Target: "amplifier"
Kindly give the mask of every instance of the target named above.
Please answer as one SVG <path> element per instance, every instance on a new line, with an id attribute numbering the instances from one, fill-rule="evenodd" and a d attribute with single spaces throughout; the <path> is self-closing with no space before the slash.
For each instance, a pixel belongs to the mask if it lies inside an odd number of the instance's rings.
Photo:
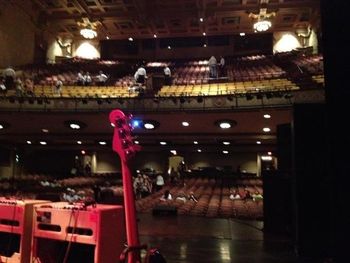
<path id="1" fill-rule="evenodd" d="M 0 262 L 7 262 L 9 263 L 14 262 L 27 263 L 31 262 L 31 252 L 32 232 L 33 206 L 36 204 L 41 204 L 49 202 L 45 200 L 23 200 L 0 197 Z"/>
<path id="2" fill-rule="evenodd" d="M 94 204 L 87 206 L 81 203 L 70 204 L 66 202 L 55 202 L 47 204 L 39 205 L 34 206 L 33 243 L 33 262 L 50 263 L 69 262 L 114 263 L 119 261 L 119 256 L 124 248 L 126 240 L 125 233 L 124 213 L 123 206 L 111 205 Z"/>

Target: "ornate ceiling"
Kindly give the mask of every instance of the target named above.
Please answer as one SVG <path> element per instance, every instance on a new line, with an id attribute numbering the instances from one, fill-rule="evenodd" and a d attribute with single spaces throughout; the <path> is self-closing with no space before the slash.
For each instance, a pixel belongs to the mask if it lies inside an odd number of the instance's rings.
<path id="1" fill-rule="evenodd" d="M 264 14 L 277 13 L 272 18 L 272 31 L 293 31 L 304 30 L 310 25 L 318 30 L 320 17 L 320 0 L 194 0 L 31 0 L 34 10 L 39 10 L 39 24 L 59 32 L 62 36 L 73 37 L 79 37 L 79 30 L 86 25 L 96 27 L 100 38 L 125 39 L 129 37 L 138 38 L 153 38 L 155 33 L 158 37 L 196 36 L 202 36 L 204 31 L 208 37 L 209 35 L 237 34 L 241 32 L 252 33 L 254 23 L 258 14 Z"/>

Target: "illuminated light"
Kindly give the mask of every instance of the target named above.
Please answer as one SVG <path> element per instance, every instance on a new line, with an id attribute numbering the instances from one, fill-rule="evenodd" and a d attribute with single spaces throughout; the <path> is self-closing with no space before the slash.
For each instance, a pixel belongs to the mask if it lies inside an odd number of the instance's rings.
<path id="1" fill-rule="evenodd" d="M 83 150 L 81 150 L 81 154 L 84 155 L 85 155 L 86 152 Z"/>
<path id="2" fill-rule="evenodd" d="M 197 149 L 197 152 L 202 152 L 202 150 L 201 149 Z"/>
<path id="3" fill-rule="evenodd" d="M 164 141 L 161 141 L 160 144 L 161 145 L 165 145 L 168 144 Z"/>
<path id="4" fill-rule="evenodd" d="M 0 129 L 4 129 L 4 126 L 0 124 Z"/>
<path id="5" fill-rule="evenodd" d="M 171 48 L 171 46 L 166 47 L 170 50 Z"/>
<path id="6" fill-rule="evenodd" d="M 205 20 L 201 17 L 200 19 L 199 17 L 199 21 L 202 22 Z"/>
<path id="7" fill-rule="evenodd" d="M 139 144 L 139 141 L 135 140 L 134 142 L 135 144 Z"/>
<path id="8" fill-rule="evenodd" d="M 155 128 L 155 126 L 151 123 L 145 123 L 144 126 L 145 129 L 149 129 L 150 130 Z"/>
<path id="9" fill-rule="evenodd" d="M 227 154 L 230 153 L 226 150 L 223 150 L 222 152 L 223 154 Z"/>
<path id="10" fill-rule="evenodd" d="M 47 142 L 45 141 L 40 141 L 39 143 L 42 145 L 47 145 Z"/>
<path id="11" fill-rule="evenodd" d="M 182 126 L 186 126 L 185 127 L 189 126 L 189 123 L 187 121 L 183 121 L 182 124 Z"/>
<path id="12" fill-rule="evenodd" d="M 132 126 L 135 127 L 139 127 L 140 125 L 140 121 L 138 120 L 133 120 L 132 122 Z"/>
<path id="13" fill-rule="evenodd" d="M 246 33 L 242 32 L 238 35 L 243 36 L 245 36 L 245 34 Z"/>
<path id="14" fill-rule="evenodd" d="M 131 37 L 128 38 L 129 41 L 133 41 L 134 39 Z"/>
<path id="15" fill-rule="evenodd" d="M 43 128 L 45 129 L 42 129 L 43 134 L 44 133 L 48 133 L 49 131 L 50 130 Z"/>
<path id="16" fill-rule="evenodd" d="M 99 141 L 99 144 L 101 145 L 105 145 L 108 144 L 104 141 Z"/>
<path id="17" fill-rule="evenodd" d="M 198 143 L 198 141 L 194 141 L 193 143 L 197 145 Z"/>
<path id="18" fill-rule="evenodd" d="M 230 142 L 226 141 L 224 141 L 223 144 L 226 145 L 230 145 Z"/>
<path id="19" fill-rule="evenodd" d="M 82 143 L 82 141 L 77 141 L 77 144 L 81 145 Z"/>
<path id="20" fill-rule="evenodd" d="M 288 33 L 286 34 L 285 34 L 278 40 L 274 46 L 274 52 L 286 52 L 291 51 L 297 48 L 301 47 L 301 45 L 297 38 L 293 35 Z"/>
<path id="21" fill-rule="evenodd" d="M 33 143 L 29 140 L 27 140 L 26 143 L 30 145 L 31 144 Z"/>
<path id="22" fill-rule="evenodd" d="M 203 44 L 203 47 L 207 47 L 207 44 Z"/>
<path id="23" fill-rule="evenodd" d="M 219 127 L 220 125 L 220 128 L 225 129 L 231 128 L 231 124 L 227 122 L 224 122 L 220 123 Z"/>
<path id="24" fill-rule="evenodd" d="M 157 35 L 155 34 L 152 36 L 155 38 L 157 38 Z"/>
<path id="25" fill-rule="evenodd" d="M 72 129 L 75 130 L 79 130 L 81 128 L 79 124 L 75 123 L 72 123 L 68 126 Z"/>
<path id="26" fill-rule="evenodd" d="M 255 143 L 260 145 L 261 143 L 261 141 L 255 141 L 257 142 Z"/>
<path id="27" fill-rule="evenodd" d="M 272 161 L 272 156 L 261 156 L 261 159 L 264 161 Z"/>
<path id="28" fill-rule="evenodd" d="M 271 117 L 271 115 L 269 114 L 265 114 L 262 116 L 266 119 L 272 118 Z"/>
<path id="29" fill-rule="evenodd" d="M 202 35 L 205 36 L 206 36 L 206 32 L 203 32 Z"/>
<path id="30" fill-rule="evenodd" d="M 110 124 L 112 125 L 110 126 L 115 127 L 115 124 L 113 123 Z"/>
<path id="31" fill-rule="evenodd" d="M 76 52 L 76 56 L 83 58 L 90 59 L 95 59 L 100 57 L 100 55 L 98 49 L 90 43 L 88 42 L 84 42 L 77 48 Z"/>
<path id="32" fill-rule="evenodd" d="M 270 21 L 266 20 L 261 20 L 259 21 L 255 23 L 254 23 L 253 27 L 255 31 L 259 32 L 263 32 L 268 30 L 272 25 L 272 23 Z"/>
<path id="33" fill-rule="evenodd" d="M 173 155 L 177 155 L 177 151 L 175 150 L 170 150 L 170 151 Z"/>
<path id="34" fill-rule="evenodd" d="M 272 155 L 272 152 L 268 152 L 268 155 Z"/>
<path id="35" fill-rule="evenodd" d="M 81 28 L 80 33 L 84 38 L 88 39 L 92 39 L 96 37 L 97 37 L 97 32 L 94 30 L 90 28 L 85 28 L 83 29 L 82 30 Z"/>
<path id="36" fill-rule="evenodd" d="M 109 36 L 106 36 L 107 41 L 109 38 L 110 40 Z"/>
<path id="37" fill-rule="evenodd" d="M 272 130 L 270 128 L 266 127 L 264 127 L 263 130 L 265 132 L 270 132 Z"/>

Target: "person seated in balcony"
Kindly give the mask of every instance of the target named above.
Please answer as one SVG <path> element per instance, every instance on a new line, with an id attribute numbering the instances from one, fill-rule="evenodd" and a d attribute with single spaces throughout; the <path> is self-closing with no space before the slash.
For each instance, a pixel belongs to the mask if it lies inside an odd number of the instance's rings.
<path id="1" fill-rule="evenodd" d="M 229 198 L 232 200 L 238 200 L 242 198 L 237 190 L 235 190 L 230 194 Z"/>
<path id="2" fill-rule="evenodd" d="M 258 201 L 263 199 L 263 197 L 261 193 L 258 192 L 260 191 L 256 191 L 255 193 L 251 195 L 253 200 L 254 201 Z"/>
<path id="3" fill-rule="evenodd" d="M 191 191 L 189 195 L 188 200 L 192 201 L 197 203 L 198 201 L 197 197 L 193 194 L 195 193 Z"/>
<path id="4" fill-rule="evenodd" d="M 62 96 L 62 92 L 63 82 L 59 79 L 58 79 L 55 84 L 54 89 L 54 93 L 60 96 Z"/>
<path id="5" fill-rule="evenodd" d="M 169 190 L 166 190 L 163 195 L 160 199 L 162 201 L 172 200 L 172 198 L 173 200 L 172 195 Z"/>
<path id="6" fill-rule="evenodd" d="M 105 86 L 106 84 L 106 80 L 107 82 L 108 77 L 107 75 L 102 72 L 104 71 L 99 71 L 99 74 L 96 76 L 97 82 L 96 84 L 99 86 Z"/>
<path id="7" fill-rule="evenodd" d="M 86 72 L 85 76 L 84 77 L 84 82 L 85 86 L 90 86 L 92 84 L 92 80 L 91 76 L 89 72 Z"/>
<path id="8" fill-rule="evenodd" d="M 76 82 L 78 86 L 82 86 L 85 85 L 85 78 L 83 74 L 83 72 L 79 72 L 77 76 Z"/>
<path id="9" fill-rule="evenodd" d="M 0 77 L 0 93 L 5 94 L 7 93 L 7 89 L 3 80 L 4 79 Z"/>
<path id="10" fill-rule="evenodd" d="M 24 87 L 25 93 L 29 96 L 34 96 L 34 86 L 33 82 L 30 78 L 26 78 L 24 83 Z"/>

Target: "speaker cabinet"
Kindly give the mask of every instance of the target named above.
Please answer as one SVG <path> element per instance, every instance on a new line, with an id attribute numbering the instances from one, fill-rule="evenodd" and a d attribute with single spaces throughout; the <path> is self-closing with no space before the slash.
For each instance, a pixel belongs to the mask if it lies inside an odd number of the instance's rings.
<path id="1" fill-rule="evenodd" d="M 27 263 L 31 262 L 31 253 L 33 208 L 34 204 L 41 204 L 46 203 L 49 201 L 41 200 L 23 200 L 11 199 L 0 197 L 0 262 L 6 262 Z"/>
<path id="2" fill-rule="evenodd" d="M 83 207 L 79 205 L 72 205 L 65 202 L 59 202 L 46 205 L 37 205 L 34 209 L 33 240 L 33 261 L 37 261 L 43 263 L 73 262 L 96 263 L 111 263 L 119 262 L 119 257 L 124 247 L 125 239 L 125 228 L 123 207 L 115 205 L 106 205 L 98 204 L 94 206 Z"/>

